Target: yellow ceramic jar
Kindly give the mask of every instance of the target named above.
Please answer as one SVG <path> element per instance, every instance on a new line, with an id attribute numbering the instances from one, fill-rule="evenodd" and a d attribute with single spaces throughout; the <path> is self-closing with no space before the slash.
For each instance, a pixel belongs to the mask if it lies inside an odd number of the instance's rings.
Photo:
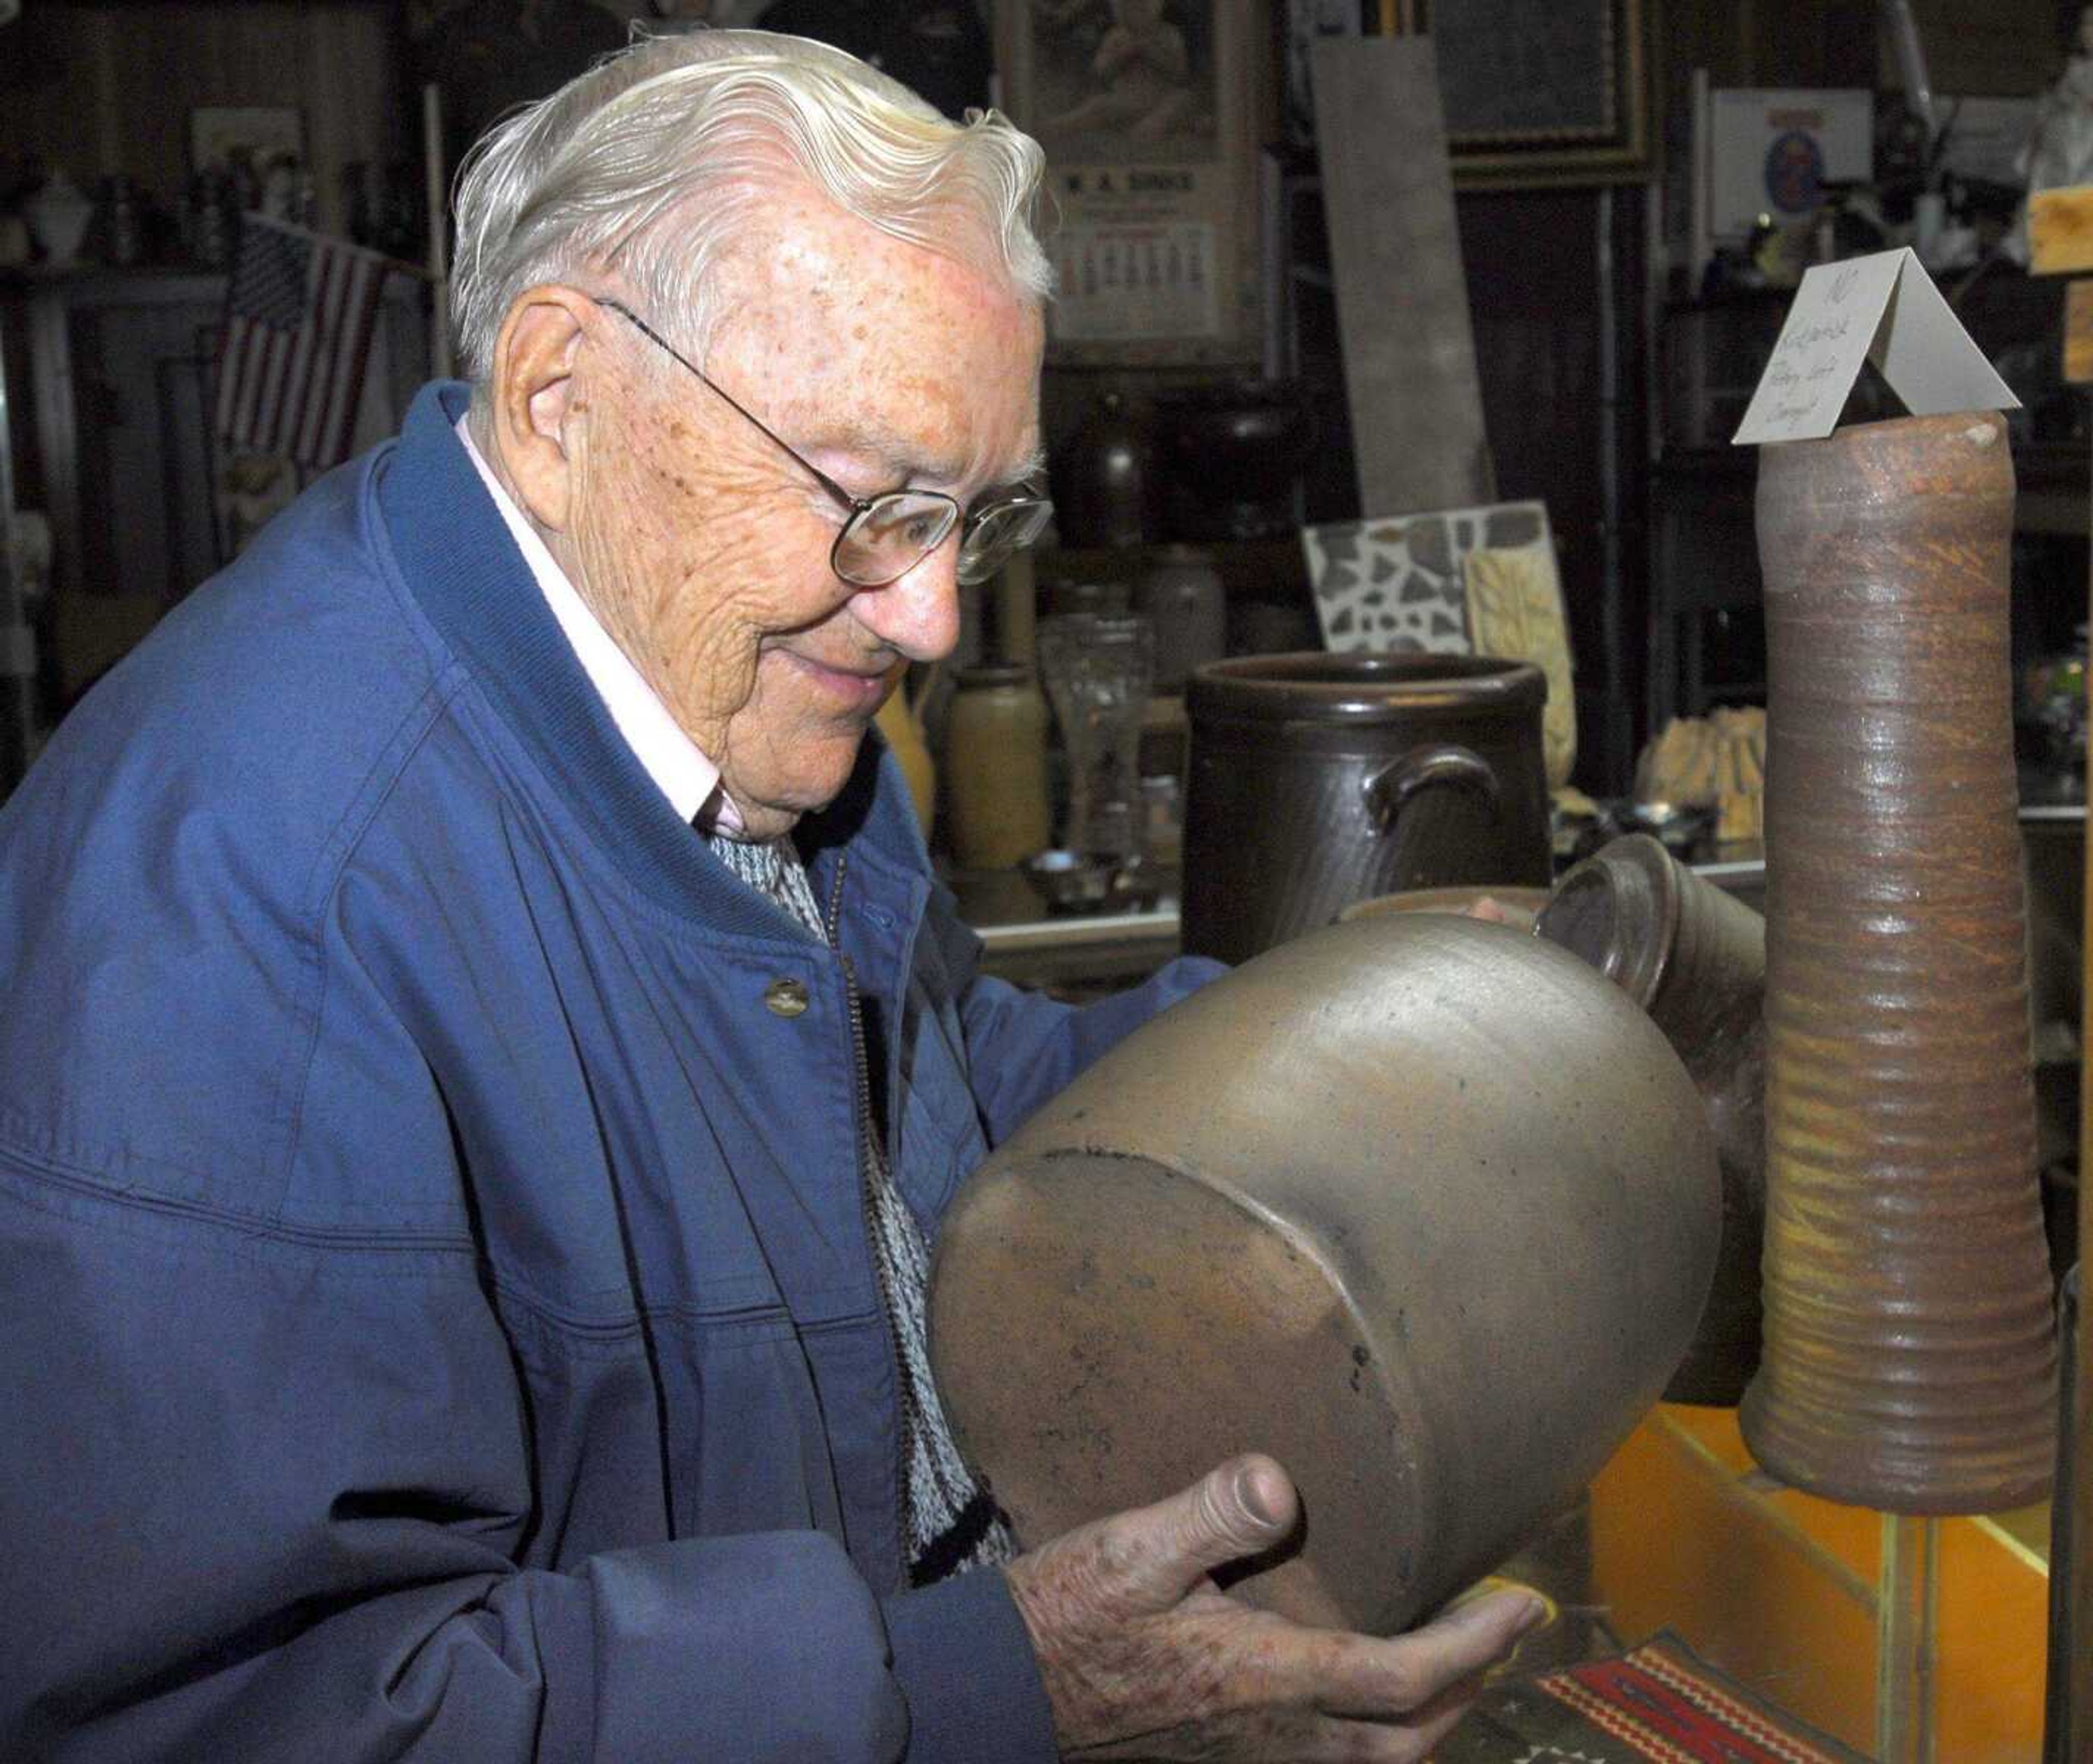
<path id="1" fill-rule="evenodd" d="M 1046 761 L 1048 711 L 1028 668 L 1016 665 L 995 665 L 963 670 L 947 712 L 943 760 L 951 819 L 948 832 L 953 859 L 964 869 L 1010 868 L 1051 844 Z"/>

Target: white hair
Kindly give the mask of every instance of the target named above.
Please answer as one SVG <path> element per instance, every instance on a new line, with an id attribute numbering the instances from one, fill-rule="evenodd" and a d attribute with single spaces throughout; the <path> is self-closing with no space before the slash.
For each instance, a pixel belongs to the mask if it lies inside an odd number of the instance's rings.
<path id="1" fill-rule="evenodd" d="M 1037 144 L 994 112 L 973 111 L 956 124 L 892 79 L 826 44 L 760 31 L 703 30 L 639 40 L 491 130 L 468 157 L 456 186 L 457 246 L 452 281 L 453 330 L 462 370 L 478 386 L 489 379 L 496 340 L 511 302 L 531 286 L 587 274 L 611 275 L 646 300 L 651 321 L 696 353 L 717 316 L 708 297 L 708 267 L 768 193 L 797 175 L 841 207 L 886 232 L 1003 277 L 1022 298 L 1044 300 L 1053 276 L 1029 223 L 1044 157 Z"/>

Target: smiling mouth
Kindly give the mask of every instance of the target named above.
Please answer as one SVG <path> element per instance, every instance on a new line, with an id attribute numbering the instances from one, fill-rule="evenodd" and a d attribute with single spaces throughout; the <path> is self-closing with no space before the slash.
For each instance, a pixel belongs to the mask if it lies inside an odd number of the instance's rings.
<path id="1" fill-rule="evenodd" d="M 895 670 L 892 663 L 877 668 L 840 666 L 787 650 L 784 652 L 799 672 L 855 710 L 872 713 L 885 697 Z"/>

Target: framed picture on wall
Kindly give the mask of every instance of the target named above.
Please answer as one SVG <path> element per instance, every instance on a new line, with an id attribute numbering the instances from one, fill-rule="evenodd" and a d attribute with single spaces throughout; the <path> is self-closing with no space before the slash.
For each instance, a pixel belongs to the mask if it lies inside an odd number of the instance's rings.
<path id="1" fill-rule="evenodd" d="M 1391 22 L 1397 35 L 1419 30 L 1433 38 L 1454 177 L 1462 187 L 1633 181 L 1649 176 L 1653 167 L 1652 111 L 1657 0 L 1416 0 Z"/>
<path id="2" fill-rule="evenodd" d="M 1256 124 L 1260 44 L 1248 8 L 1233 0 L 1003 0 L 995 9 L 1002 106 L 1043 145 L 1048 164 L 1042 239 L 1058 271 L 1058 294 L 1049 312 L 1049 358 L 1058 365 L 1115 366 L 1256 362 L 1261 355 Z"/>

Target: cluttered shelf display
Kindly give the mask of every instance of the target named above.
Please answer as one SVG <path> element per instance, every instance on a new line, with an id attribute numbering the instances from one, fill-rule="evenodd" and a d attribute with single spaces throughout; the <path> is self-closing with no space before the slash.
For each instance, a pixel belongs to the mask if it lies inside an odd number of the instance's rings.
<path id="1" fill-rule="evenodd" d="M 1019 739 L 1018 699 L 1036 691 L 1054 712 L 1046 727 L 1049 836 L 1015 856 L 1003 839 L 984 839 L 972 782 L 980 756 L 958 753 L 950 720 L 940 733 L 952 779 L 946 803 L 955 816 L 938 840 L 971 919 L 990 929 L 1051 916 L 1063 926 L 1062 943 L 1098 943 L 1073 921 L 1161 912 L 1173 937 L 1185 757 L 1185 683 L 1196 668 L 1233 653 L 1312 647 L 1315 633 L 1298 546 L 1300 468 L 1315 433 L 1307 401 L 1296 385 L 1233 373 L 1137 390 L 1133 381 L 1088 392 L 1049 453 L 1055 526 L 1024 564 L 1020 612 L 990 609 L 979 666 L 961 675 L 950 704 L 964 739 L 992 727 L 1004 744 Z M 1107 657 L 1138 645 L 1146 677 L 1139 691 L 1105 693 Z"/>
<path id="2" fill-rule="evenodd" d="M 1755 460 L 1730 445 L 1803 271 L 1810 265 L 1910 245 L 1938 284 L 1956 314 L 2021 402 L 2007 417 L 2018 480 L 2013 569 L 2015 655 L 2025 687 L 2017 709 L 2030 752 L 2048 745 L 2041 729 L 2056 719 L 2047 685 L 2076 652 L 2085 571 L 2090 418 L 2085 392 L 2064 374 L 2065 293 L 2061 279 L 2028 273 L 2030 193 L 2093 177 L 2093 8 L 2086 10 L 2062 75 L 2039 94 L 2019 98 L 1934 96 L 1914 43 L 1899 42 L 1905 91 L 1713 90 L 1696 78 L 1689 239 L 1658 319 L 1660 398 L 1649 483 L 1650 624 L 1644 722 L 1653 739 L 1674 716 L 1702 717 L 1716 705 L 1764 703 L 1765 666 L 1761 583 L 1750 535 Z M 1842 415 L 1847 425 L 1900 415 L 1901 408 L 1873 370 L 1864 371 Z"/>
<path id="3" fill-rule="evenodd" d="M 1650 475 L 1650 616 L 1646 726 L 1653 740 L 1674 717 L 1701 717 L 1718 705 L 1764 704 L 1765 650 L 1759 573 L 1751 530 L 1757 461 L 1728 444 L 1778 333 L 1788 295 L 1762 291 L 1675 305 L 1665 314 L 1666 431 Z M 2001 263 L 1966 287 L 1944 281 L 1958 316 L 2022 400 L 2022 410 L 2008 414 L 2017 481 L 2013 561 L 2013 635 L 2023 760 L 2051 769 L 2068 756 L 2073 719 L 2059 686 L 2082 650 L 2089 471 L 2086 397 L 2056 372 L 2063 300 L 2059 284 Z M 1843 414 L 1848 425 L 1897 415 L 1895 401 L 1870 369 Z"/>

